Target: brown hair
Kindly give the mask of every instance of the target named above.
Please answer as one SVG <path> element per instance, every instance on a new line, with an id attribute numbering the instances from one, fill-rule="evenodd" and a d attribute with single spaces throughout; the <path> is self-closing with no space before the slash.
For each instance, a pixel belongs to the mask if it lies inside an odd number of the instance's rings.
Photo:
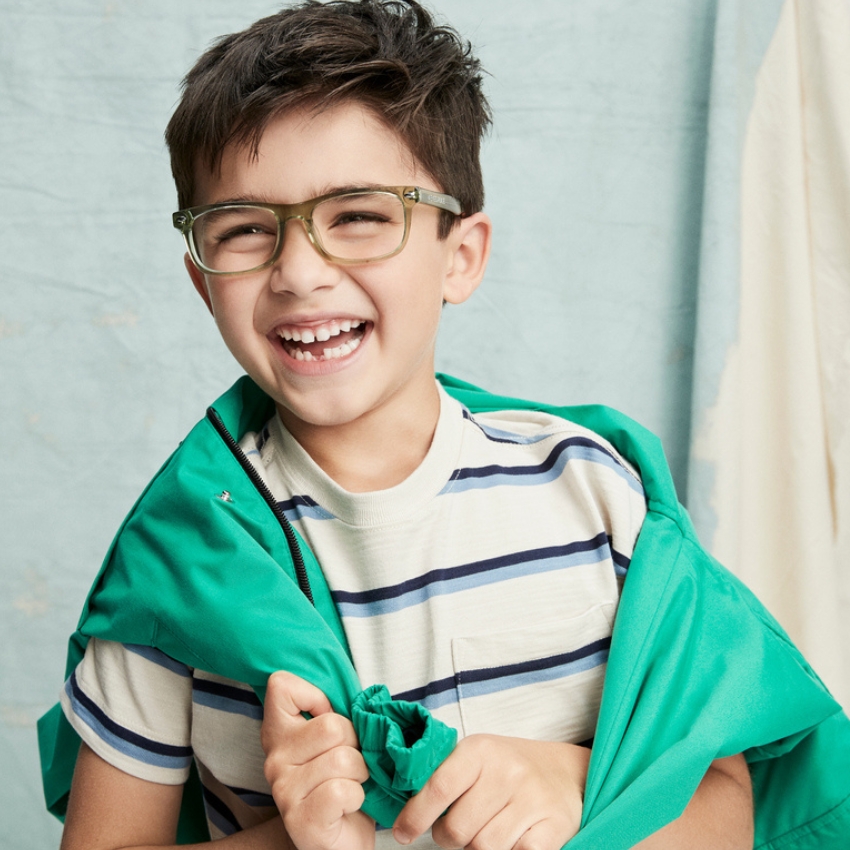
<path id="1" fill-rule="evenodd" d="M 248 145 L 255 155 L 261 136 L 270 119 L 296 106 L 328 106 L 351 99 L 366 106 L 400 136 L 420 165 L 439 183 L 438 188 L 458 198 L 465 216 L 482 209 L 484 196 L 479 156 L 481 138 L 490 124 L 490 110 L 482 88 L 482 70 L 469 45 L 450 27 L 437 25 L 429 12 L 413 0 L 335 0 L 325 3 L 309 0 L 260 20 L 242 32 L 222 37 L 200 58 L 183 81 L 183 95 L 165 133 L 181 209 L 191 205 L 195 190 L 195 170 L 199 164 L 215 171 L 228 144 Z M 440 238 L 445 238 L 456 219 L 449 213 L 441 213 Z"/>

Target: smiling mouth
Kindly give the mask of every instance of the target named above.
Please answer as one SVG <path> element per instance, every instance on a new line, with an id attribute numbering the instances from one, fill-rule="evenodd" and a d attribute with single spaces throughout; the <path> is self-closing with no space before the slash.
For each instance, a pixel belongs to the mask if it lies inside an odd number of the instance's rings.
<path id="1" fill-rule="evenodd" d="M 368 324 L 365 320 L 346 320 L 333 320 L 314 327 L 282 326 L 275 330 L 285 352 L 294 359 L 301 361 L 329 361 L 349 356 L 359 347 L 366 332 Z"/>

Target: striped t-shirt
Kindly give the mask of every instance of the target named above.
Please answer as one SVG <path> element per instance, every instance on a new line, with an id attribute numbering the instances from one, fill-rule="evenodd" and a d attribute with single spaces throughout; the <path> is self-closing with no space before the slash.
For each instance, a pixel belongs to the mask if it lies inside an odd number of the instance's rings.
<path id="1" fill-rule="evenodd" d="M 244 435 L 241 444 L 285 512 L 318 557 L 338 609 L 362 686 L 385 683 L 393 696 L 421 702 L 462 736 L 481 732 L 580 743 L 593 739 L 618 595 L 645 513 L 643 490 L 635 474 L 610 445 L 590 431 L 552 415 L 529 411 L 505 411 L 474 416 L 441 390 L 441 413 L 431 446 L 421 465 L 403 483 L 384 491 L 349 494 L 320 469 L 275 416 L 261 432 Z M 93 641 L 61 698 L 67 714 L 85 741 L 106 760 L 134 775 L 157 782 L 183 782 L 193 754 L 201 773 L 213 837 L 229 834 L 273 814 L 259 740 L 262 709 L 249 687 L 179 665 L 156 651 Z M 378 846 L 396 846 L 388 831 L 378 833 Z M 435 847 L 427 837 L 418 846 Z"/>

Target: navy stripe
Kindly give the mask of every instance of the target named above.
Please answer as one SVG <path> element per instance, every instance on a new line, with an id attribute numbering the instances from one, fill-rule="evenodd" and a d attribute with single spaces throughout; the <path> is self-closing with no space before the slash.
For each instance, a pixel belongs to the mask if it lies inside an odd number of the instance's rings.
<path id="1" fill-rule="evenodd" d="M 597 640 L 576 650 L 552 656 L 497 667 L 483 668 L 467 671 L 460 671 L 457 675 L 458 685 L 468 684 L 544 670 L 568 664 L 606 650 L 610 649 L 611 636 Z"/>
<path id="2" fill-rule="evenodd" d="M 219 711 L 232 714 L 238 714 L 256 720 L 263 720 L 263 709 L 262 704 L 254 692 L 218 682 L 200 679 L 193 679 L 193 702 L 200 705 Z"/>
<path id="3" fill-rule="evenodd" d="M 149 661 L 182 677 L 187 677 L 191 676 L 191 669 L 187 666 L 173 659 L 158 649 L 148 646 L 132 644 L 122 644 L 127 651 L 144 658 Z"/>
<path id="4" fill-rule="evenodd" d="M 463 480 L 469 478 L 483 478 L 495 475 L 513 475 L 518 476 L 539 475 L 549 471 L 555 466 L 563 452 L 570 447 L 578 446 L 597 450 L 614 459 L 613 455 L 594 442 L 585 437 L 572 437 L 563 440 L 556 444 L 546 459 L 539 464 L 534 465 L 514 466 L 490 465 L 482 467 L 458 469 L 453 475 L 453 480 Z"/>
<path id="5" fill-rule="evenodd" d="M 258 452 L 261 453 L 264 447 L 270 436 L 270 431 L 268 425 L 266 425 L 257 436 L 256 441 L 256 447 Z"/>
<path id="6" fill-rule="evenodd" d="M 630 565 L 630 558 L 616 551 L 617 550 L 611 549 L 612 555 L 612 559 L 616 567 L 620 567 L 616 572 L 621 575 L 626 573 Z"/>
<path id="7" fill-rule="evenodd" d="M 525 436 L 489 426 L 483 425 L 472 416 L 465 407 L 463 410 L 463 417 L 478 428 L 489 441 L 498 443 L 516 445 L 531 445 L 552 437 L 551 433 L 536 434 L 531 436 Z"/>
<path id="8" fill-rule="evenodd" d="M 241 801 L 252 807 L 274 807 L 275 803 L 271 794 L 261 792 L 232 786 L 226 786 L 233 794 L 240 798 Z"/>
<path id="9" fill-rule="evenodd" d="M 78 683 L 75 671 L 69 680 L 74 700 L 88 712 L 102 727 L 114 736 L 138 748 L 160 756 L 177 759 L 191 758 L 193 752 L 191 747 L 170 745 L 147 738 L 120 725 L 113 720 L 94 702 L 83 692 Z"/>
<path id="10" fill-rule="evenodd" d="M 479 668 L 467 671 L 459 671 L 453 676 L 433 681 L 424 686 L 395 694 L 392 698 L 418 702 L 432 710 L 457 701 L 460 693 L 469 698 L 558 678 L 562 678 L 600 666 L 606 662 L 611 641 L 610 635 L 573 651 L 498 667 Z M 501 681 L 501 685 L 482 685 L 482 683 L 493 683 Z"/>
<path id="11" fill-rule="evenodd" d="M 494 694 L 503 691 L 567 678 L 596 669 L 601 672 L 601 667 L 607 662 L 609 653 L 607 647 L 603 646 L 594 652 L 579 651 L 542 660 L 548 663 L 536 663 L 530 662 L 520 665 L 514 665 L 514 672 L 508 672 L 506 667 L 495 671 L 471 671 L 472 675 L 464 673 L 460 676 L 457 692 L 461 699 L 467 699 Z"/>
<path id="12" fill-rule="evenodd" d="M 438 695 L 455 688 L 457 683 L 455 676 L 452 676 L 430 682 L 426 685 L 393 695 L 393 699 L 415 702 L 425 702 L 431 697 Z"/>
<path id="13" fill-rule="evenodd" d="M 291 499 L 278 502 L 278 506 L 290 521 L 297 521 L 305 518 L 325 520 L 336 518 L 333 514 L 319 504 L 311 497 L 307 495 L 295 495 Z"/>
<path id="14" fill-rule="evenodd" d="M 481 668 L 469 671 L 461 671 L 453 676 L 433 681 L 424 686 L 396 694 L 393 699 L 421 702 L 429 697 L 442 693 L 464 683 L 469 683 L 493 679 L 560 666 L 591 655 L 601 650 L 610 649 L 611 637 L 606 637 L 574 651 L 544 658 L 493 668 Z"/>
<path id="15" fill-rule="evenodd" d="M 224 698 L 233 701 L 239 702 L 258 707 L 262 707 L 262 703 L 253 691 L 239 688 L 234 686 L 204 679 L 199 679 L 195 678 L 193 681 L 193 690 L 210 694 Z"/>
<path id="16" fill-rule="evenodd" d="M 242 826 L 227 805 L 219 798 L 207 787 L 203 785 L 203 794 L 207 816 L 224 835 L 231 835 L 242 830 Z"/>
<path id="17" fill-rule="evenodd" d="M 466 467 L 455 470 L 440 495 L 503 486 L 538 486 L 552 482 L 562 475 L 569 461 L 585 461 L 599 464 L 611 470 L 625 481 L 630 488 L 643 497 L 644 491 L 639 481 L 612 452 L 587 437 L 571 437 L 558 442 L 541 464 L 516 466 L 492 465 L 480 467 Z"/>
<path id="18" fill-rule="evenodd" d="M 335 604 L 367 604 L 397 597 L 423 588 L 430 584 L 450 581 L 468 576 L 518 564 L 566 556 L 582 552 L 590 552 L 609 545 L 608 535 L 603 532 L 590 540 L 574 542 L 566 545 L 545 547 L 512 553 L 448 568 L 435 569 L 395 585 L 363 591 L 335 591 L 331 594 Z"/>

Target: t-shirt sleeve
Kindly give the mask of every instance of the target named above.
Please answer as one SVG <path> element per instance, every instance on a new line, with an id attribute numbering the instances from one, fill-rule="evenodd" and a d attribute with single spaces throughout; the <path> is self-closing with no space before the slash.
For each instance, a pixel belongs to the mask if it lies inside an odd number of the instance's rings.
<path id="1" fill-rule="evenodd" d="M 119 643 L 91 638 L 83 659 L 65 683 L 59 699 L 66 717 L 85 743 L 104 760 L 128 774 L 152 782 L 174 785 L 185 783 L 191 762 L 192 670 L 153 648 Z"/>

